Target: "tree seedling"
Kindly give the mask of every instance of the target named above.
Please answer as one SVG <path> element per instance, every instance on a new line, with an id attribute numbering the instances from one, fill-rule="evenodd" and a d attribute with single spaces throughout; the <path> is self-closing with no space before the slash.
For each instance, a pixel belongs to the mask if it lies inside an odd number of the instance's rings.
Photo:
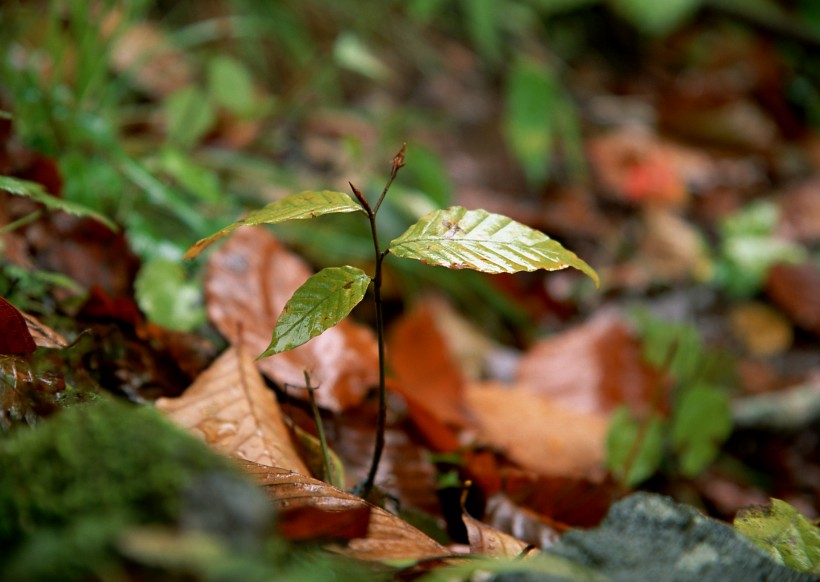
<path id="1" fill-rule="evenodd" d="M 379 362 L 379 404 L 375 443 L 370 469 L 359 490 L 366 499 L 372 490 L 385 442 L 386 410 L 384 323 L 382 300 L 383 262 L 389 255 L 453 269 L 470 269 L 493 274 L 541 270 L 556 270 L 572 267 L 581 271 L 598 283 L 597 273 L 584 261 L 545 234 L 502 215 L 455 206 L 431 212 L 421 218 L 385 248 L 380 243 L 376 220 L 379 209 L 404 162 L 404 145 L 392 161 L 391 174 L 377 202 L 372 206 L 359 189 L 350 183 L 355 199 L 341 191 L 307 191 L 287 196 L 251 213 L 192 246 L 184 257 L 194 258 L 211 244 L 240 227 L 308 219 L 332 213 L 362 212 L 370 222 L 376 270 L 372 276 L 353 266 L 328 267 L 311 276 L 290 298 L 276 323 L 269 346 L 258 358 L 264 358 L 298 347 L 340 322 L 363 300 L 368 288 L 372 285 L 376 316 Z"/>

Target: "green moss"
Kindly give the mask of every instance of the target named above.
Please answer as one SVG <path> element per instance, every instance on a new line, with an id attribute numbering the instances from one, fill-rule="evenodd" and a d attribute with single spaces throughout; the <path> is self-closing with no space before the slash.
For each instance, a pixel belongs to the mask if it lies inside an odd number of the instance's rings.
<path id="1" fill-rule="evenodd" d="M 106 400 L 65 410 L 34 428 L 19 430 L 0 443 L 0 544 L 11 555 L 18 553 L 33 565 L 39 548 L 52 558 L 61 555 L 70 563 L 72 544 L 77 545 L 78 538 L 85 541 L 77 547 L 73 560 L 82 561 L 103 554 L 112 537 L 123 526 L 151 523 L 175 524 L 184 504 L 185 492 L 200 474 L 230 474 L 236 472 L 228 460 L 211 451 L 205 444 L 174 426 L 153 409 Z"/>

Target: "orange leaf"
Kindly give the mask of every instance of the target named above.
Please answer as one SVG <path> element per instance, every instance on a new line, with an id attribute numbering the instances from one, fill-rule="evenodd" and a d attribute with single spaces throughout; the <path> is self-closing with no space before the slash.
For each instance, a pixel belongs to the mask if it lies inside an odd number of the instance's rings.
<path id="1" fill-rule="evenodd" d="M 487 383 L 468 387 L 466 397 L 470 410 L 476 419 L 481 439 L 504 452 L 508 457 L 523 467 L 548 475 L 586 475 L 598 470 L 604 458 L 604 444 L 608 420 L 607 415 L 601 413 L 579 412 L 519 387 L 504 387 L 500 384 Z"/>
<path id="2" fill-rule="evenodd" d="M 334 551 L 359 559 L 368 560 L 398 560 L 409 559 L 418 560 L 439 557 L 449 554 L 448 550 L 408 523 L 382 509 L 371 505 L 362 499 L 317 480 L 281 469 L 269 467 L 246 461 L 241 463 L 242 468 L 263 486 L 278 508 L 312 507 L 330 511 L 344 511 L 354 508 L 369 507 L 371 514 L 367 537 L 352 540 L 346 547 L 332 547 Z"/>
<path id="3" fill-rule="evenodd" d="M 226 454 L 267 465 L 281 467 L 304 474 L 310 473 L 295 451 L 284 423 L 274 394 L 266 387 L 251 358 L 240 349 L 230 347 L 178 398 L 160 398 L 156 404 L 159 409 L 164 411 L 178 424 L 201 435 L 215 449 Z"/>
<path id="4" fill-rule="evenodd" d="M 399 320 L 392 329 L 389 346 L 389 361 L 397 382 L 392 386 L 409 401 L 443 423 L 463 427 L 467 421 L 463 408 L 464 379 L 452 356 L 444 339 L 438 329 L 431 307 L 423 302 Z"/>
<path id="5" fill-rule="evenodd" d="M 260 228 L 238 229 L 224 245 L 210 257 L 206 281 L 206 304 L 209 317 L 221 332 L 234 344 L 241 342 L 254 357 L 267 349 L 278 317 L 290 296 L 312 275 L 309 267 L 297 256 L 287 251 L 271 234 Z M 303 371 L 308 369 L 313 384 L 321 387 L 315 394 L 319 405 L 337 411 L 345 409 L 360 402 L 368 389 L 378 383 L 378 358 L 376 342 L 372 331 L 349 320 L 344 321 L 296 349 L 261 360 L 256 365 L 269 377 L 282 384 L 304 385 Z"/>
<path id="6" fill-rule="evenodd" d="M 536 343 L 521 360 L 517 377 L 518 384 L 531 391 L 547 397 L 553 402 L 579 412 L 589 413 L 608 412 L 625 403 L 637 411 L 647 407 L 653 393 L 662 381 L 661 376 L 642 361 L 640 346 L 625 324 L 617 317 L 603 315 L 583 325 Z"/>

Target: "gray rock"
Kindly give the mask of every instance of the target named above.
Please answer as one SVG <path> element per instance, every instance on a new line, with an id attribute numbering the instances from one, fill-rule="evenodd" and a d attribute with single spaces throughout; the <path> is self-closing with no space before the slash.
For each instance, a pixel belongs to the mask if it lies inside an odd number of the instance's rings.
<path id="1" fill-rule="evenodd" d="M 613 505 L 602 524 L 595 529 L 570 531 L 547 552 L 586 566 L 616 582 L 631 582 L 643 580 L 657 582 L 764 582 L 809 582 L 816 580 L 813 576 L 790 569 L 775 562 L 730 526 L 702 515 L 694 508 L 662 496 L 645 493 L 637 493 Z M 496 580 L 509 580 L 500 575 Z"/>

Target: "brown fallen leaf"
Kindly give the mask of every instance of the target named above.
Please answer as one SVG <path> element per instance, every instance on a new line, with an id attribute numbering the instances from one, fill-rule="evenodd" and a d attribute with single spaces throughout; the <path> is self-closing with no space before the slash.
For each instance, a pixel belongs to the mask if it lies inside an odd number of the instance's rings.
<path id="1" fill-rule="evenodd" d="M 514 558 L 519 557 L 529 549 L 530 545 L 518 539 L 464 513 L 462 520 L 467 530 L 471 553 L 476 555 L 503 558 Z"/>
<path id="2" fill-rule="evenodd" d="M 820 337 L 820 270 L 810 262 L 800 265 L 791 265 L 783 264 L 774 266 L 769 272 L 766 287 L 766 291 L 773 303 L 782 309 L 797 325 L 812 332 Z"/>
<path id="3" fill-rule="evenodd" d="M 697 229 L 679 216 L 666 208 L 649 208 L 644 214 L 645 230 L 637 260 L 648 270 L 647 278 L 652 281 L 674 282 L 692 279 L 699 281 L 707 280 L 711 272 L 711 263 L 709 259 L 706 245 Z"/>
<path id="4" fill-rule="evenodd" d="M 271 466 L 280 467 L 307 475 L 309 471 L 295 452 L 274 394 L 266 387 L 250 356 L 241 347 L 231 347 L 221 356 L 178 398 L 160 398 L 155 405 L 167 414 L 178 424 L 200 435 L 215 449 L 225 454 Z"/>
<path id="5" fill-rule="evenodd" d="M 307 280 L 312 272 L 304 261 L 284 248 L 270 233 L 260 228 L 240 228 L 210 258 L 205 283 L 207 312 L 212 322 L 233 344 L 242 343 L 253 358 L 268 348 L 278 316 L 295 290 Z M 374 334 L 370 329 L 348 320 L 343 321 L 296 349 L 257 361 L 258 368 L 280 384 L 304 385 L 304 369 L 310 373 L 312 383 L 320 388 L 315 394 L 319 405 L 337 412 L 360 403 L 368 389 L 378 383 L 378 352 Z"/>
<path id="6" fill-rule="evenodd" d="M 625 403 L 635 411 L 645 410 L 663 377 L 643 362 L 639 344 L 624 322 L 619 317 L 605 313 L 587 323 L 536 343 L 521 360 L 517 376 L 517 385 L 548 398 L 554 403 L 575 411 L 586 413 L 609 412 Z"/>
<path id="7" fill-rule="evenodd" d="M 470 411 L 475 418 L 481 441 L 491 445 L 505 453 L 509 458 L 521 466 L 546 475 L 586 476 L 598 471 L 604 459 L 604 446 L 609 416 L 601 412 L 578 411 L 518 386 L 505 386 L 488 382 L 467 386 L 466 399 Z"/>
<path id="8" fill-rule="evenodd" d="M 312 507 L 328 511 L 345 511 L 353 508 L 370 507 L 370 521 L 366 537 L 351 540 L 346 546 L 332 546 L 332 550 L 361 560 L 402 560 L 407 559 L 420 560 L 444 556 L 450 553 L 446 548 L 406 522 L 382 509 L 371 505 L 362 499 L 317 480 L 279 468 L 268 467 L 247 461 L 241 461 L 240 466 L 265 489 L 277 508 L 287 510 L 298 507 Z"/>
<path id="9" fill-rule="evenodd" d="M 734 334 L 752 356 L 763 357 L 773 356 L 782 353 L 791 347 L 793 339 L 793 332 L 791 324 L 781 313 L 762 303 L 749 301 L 732 307 L 729 316 L 730 325 Z"/>

